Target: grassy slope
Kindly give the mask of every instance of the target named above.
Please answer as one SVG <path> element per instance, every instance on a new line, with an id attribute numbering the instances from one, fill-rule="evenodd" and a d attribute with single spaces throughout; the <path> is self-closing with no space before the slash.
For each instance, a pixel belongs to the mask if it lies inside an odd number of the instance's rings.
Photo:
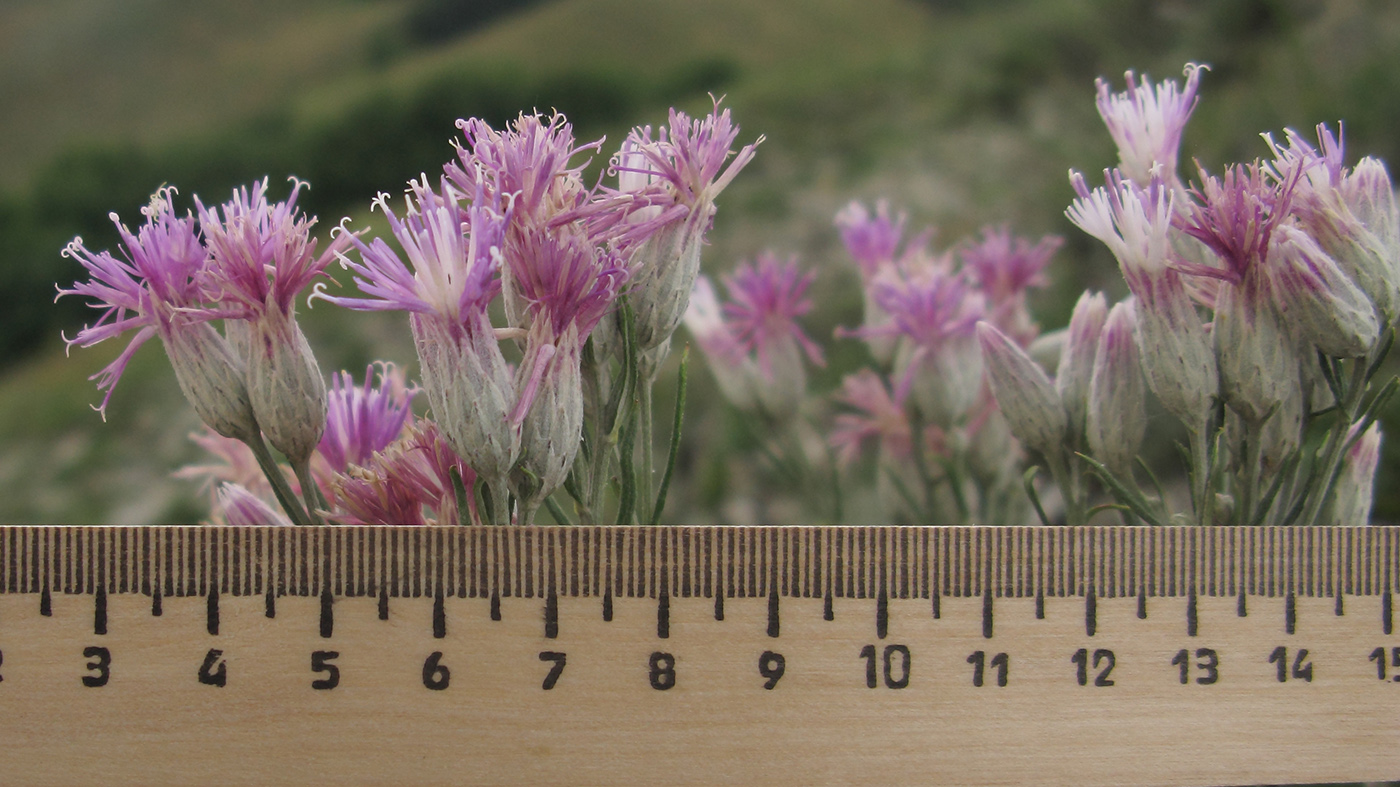
<path id="1" fill-rule="evenodd" d="M 863 357 L 857 342 L 830 341 L 831 327 L 858 319 L 851 277 L 842 266 L 829 218 L 848 199 L 886 196 L 910 210 L 914 225 L 937 224 L 944 245 L 988 222 L 1010 221 L 1022 233 L 1060 232 L 1069 239 L 1053 290 L 1037 304 L 1045 325 L 1062 325 L 1074 295 L 1086 285 L 1122 289 L 1107 255 L 1066 224 L 1059 212 L 1070 196 L 1063 174 L 1071 165 L 1091 172 L 1112 164 L 1112 149 L 1092 109 L 1092 77 L 1133 67 L 1170 77 L 1187 59 L 1216 63 L 1186 145 L 1209 164 L 1260 153 L 1256 131 L 1352 114 L 1345 101 L 1347 72 L 1335 64 L 1338 51 L 1365 60 L 1349 48 L 1361 31 L 1369 49 L 1394 38 L 1398 13 L 1357 3 L 1337 3 L 1290 34 L 1253 47 L 1214 34 L 1220 20 L 1197 18 L 1175 6 L 1159 6 L 1160 40 L 1137 41 L 1141 20 L 1089 0 L 975 4 L 973 13 L 937 13 L 897 0 L 853 4 L 834 0 L 773 0 L 764 3 L 607 0 L 550 3 L 439 49 L 401 52 L 382 64 L 369 54 L 385 47 L 385 27 L 401 6 L 390 2 L 259 3 L 208 22 L 209 3 L 183 13 L 175 3 L 149 0 L 139 7 L 165 22 L 116 30 L 135 44 L 105 59 L 95 33 L 55 38 L 64 21 L 89 13 L 112 20 L 117 2 L 64 0 L 0 6 L 0 31 L 19 18 L 26 33 L 7 35 L 64 44 L 26 69 L 43 79 L 18 88 L 8 42 L 1 42 L 0 95 L 31 102 L 34 121 L 0 118 L 14 133 L 1 133 L 0 180 L 16 170 L 10 151 L 22 149 L 26 161 L 80 132 L 157 142 L 286 106 L 301 123 L 335 115 L 376 90 L 407 90 L 451 69 L 488 63 L 562 74 L 579 65 L 645 73 L 704 58 L 726 58 L 740 74 L 725 90 L 748 141 L 760 131 L 769 137 L 753 167 L 725 194 L 705 265 L 718 272 L 766 247 L 794 253 L 821 268 L 811 332 L 828 347 L 830 365 L 813 383 L 826 390 Z M 98 397 L 84 378 L 117 349 L 42 357 L 0 380 L 0 521 L 187 518 L 199 510 L 186 485 L 169 482 L 167 471 L 196 454 L 181 436 L 193 426 L 158 348 L 151 347 L 121 384 L 105 427 L 86 407 Z M 673 492 L 674 511 L 688 517 L 791 517 L 790 508 L 723 507 L 723 492 L 747 492 L 758 474 L 730 466 L 733 426 L 720 408 L 702 406 L 716 394 L 697 364 L 683 470 L 697 480 Z M 308 316 L 308 329 L 326 372 L 374 357 L 410 358 L 402 327 L 392 320 L 366 321 L 320 308 Z M 666 107 L 659 104 L 634 121 L 657 123 Z"/>

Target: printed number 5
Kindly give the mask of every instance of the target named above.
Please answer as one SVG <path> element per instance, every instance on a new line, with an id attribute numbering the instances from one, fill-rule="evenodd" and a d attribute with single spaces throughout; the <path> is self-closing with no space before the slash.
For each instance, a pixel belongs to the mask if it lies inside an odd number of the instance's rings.
<path id="1" fill-rule="evenodd" d="M 311 685 L 314 690 L 329 690 L 334 688 L 339 684 L 340 673 L 337 666 L 328 662 L 340 655 L 338 651 L 314 651 L 311 656 L 311 668 L 313 672 L 325 672 L 329 675 L 323 679 L 314 680 Z"/>

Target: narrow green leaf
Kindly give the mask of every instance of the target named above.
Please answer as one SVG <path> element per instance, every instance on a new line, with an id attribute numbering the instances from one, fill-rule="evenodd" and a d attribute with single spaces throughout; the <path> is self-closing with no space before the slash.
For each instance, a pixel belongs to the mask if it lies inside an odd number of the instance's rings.
<path id="1" fill-rule="evenodd" d="M 666 465 L 650 520 L 653 525 L 659 524 L 664 508 L 678 455 L 683 423 L 688 375 L 689 344 L 683 348 L 679 366 L 676 401 L 670 445 Z"/>
<path id="2" fill-rule="evenodd" d="M 1129 507 L 1132 511 L 1149 524 L 1157 526 L 1165 526 L 1162 521 L 1139 494 L 1127 486 L 1102 464 L 1093 458 L 1081 453 L 1076 453 L 1080 458 L 1090 465 L 1094 472 L 1110 489 L 1118 500 Z"/>
<path id="3" fill-rule="evenodd" d="M 1051 524 L 1047 515 L 1044 510 L 1034 485 L 1034 480 L 1041 468 L 1033 464 L 1023 475 L 1023 485 L 1027 495 L 1043 525 L 1050 526 Z"/>

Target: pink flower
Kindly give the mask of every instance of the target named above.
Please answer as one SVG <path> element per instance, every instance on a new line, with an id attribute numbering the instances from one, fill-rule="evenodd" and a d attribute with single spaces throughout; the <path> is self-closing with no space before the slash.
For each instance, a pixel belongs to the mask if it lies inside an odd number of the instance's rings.
<path id="1" fill-rule="evenodd" d="M 328 399 L 327 425 L 318 449 L 335 472 L 344 472 L 348 466 L 364 464 L 374 453 L 382 450 L 397 439 L 411 416 L 410 402 L 419 389 L 406 387 L 404 371 L 391 363 L 379 362 L 379 386 L 373 387 L 376 363 L 367 366 L 363 386 L 356 386 L 349 372 L 340 372 L 333 376 Z"/>
<path id="2" fill-rule="evenodd" d="M 844 246 L 859 268 L 863 279 L 867 284 L 881 267 L 894 263 L 897 258 L 907 216 L 902 212 L 895 217 L 891 218 L 888 201 L 882 200 L 877 203 L 874 216 L 860 202 L 852 201 L 835 216 L 835 223 L 841 235 Z"/>
<path id="3" fill-rule="evenodd" d="M 911 427 L 902 403 L 893 399 L 880 375 L 869 369 L 862 369 L 858 373 L 844 377 L 841 389 L 835 396 L 837 402 L 854 410 L 836 415 L 828 440 L 837 451 L 840 462 L 847 465 L 853 462 L 867 443 L 873 440 L 878 442 L 882 454 L 896 460 L 907 459 L 910 455 Z"/>
<path id="4" fill-rule="evenodd" d="M 812 309 L 812 303 L 804 295 L 816 275 L 811 272 L 802 275 L 795 256 L 782 263 L 773 253 L 762 253 L 755 264 L 743 263 L 723 280 L 731 300 L 723 306 L 727 324 L 739 348 L 756 355 L 760 371 L 771 380 L 774 374 L 774 357 L 795 343 L 814 365 L 824 365 L 821 350 L 802 330 L 795 320 Z"/>
<path id="5" fill-rule="evenodd" d="M 628 256 L 633 273 L 629 299 L 634 311 L 638 345 L 644 352 L 662 347 L 681 321 L 700 269 L 700 251 L 715 214 L 717 197 L 752 159 L 762 138 L 734 153 L 731 148 L 739 132 L 727 110 L 721 111 L 716 99 L 712 112 L 700 120 L 672 108 L 668 125 L 658 129 L 655 139 L 649 126 L 634 128 L 609 168 L 619 177 L 617 189 L 602 189 L 602 196 L 579 213 L 593 232 L 615 239 L 619 251 Z"/>
<path id="6" fill-rule="evenodd" d="M 1189 63 L 1185 67 L 1186 83 L 1183 89 L 1174 82 L 1164 82 L 1154 86 L 1146 77 L 1139 84 L 1133 71 L 1126 72 L 1127 91 L 1114 94 L 1105 79 L 1096 80 L 1098 110 L 1118 148 L 1121 168 L 1128 178 L 1143 185 L 1155 177 L 1161 177 L 1170 185 L 1175 186 L 1178 155 L 1183 130 L 1196 105 L 1200 78 L 1207 66 Z"/>
<path id="7" fill-rule="evenodd" d="M 783 262 L 770 252 L 760 255 L 755 266 L 743 262 L 724 282 L 730 301 L 720 304 L 709 281 L 703 276 L 698 279 L 684 319 L 708 359 L 723 393 L 736 407 L 761 409 L 781 419 L 795 413 L 807 389 L 803 357 L 815 364 L 823 364 L 821 349 L 807 337 L 796 320 L 812 308 L 805 294 L 814 274 L 801 275 L 795 257 Z"/>
<path id="8" fill-rule="evenodd" d="M 247 187 L 235 189 L 231 200 L 211 210 L 195 199 L 202 229 L 211 257 L 211 263 L 202 273 L 200 284 L 218 304 L 215 314 L 219 317 L 256 320 L 274 308 L 288 317 L 293 313 L 293 299 L 336 258 L 337 253 L 349 247 L 351 238 L 343 233 L 319 255 L 315 254 L 318 241 L 309 234 L 317 220 L 297 211 L 296 200 L 306 183 L 292 178 L 293 189 L 286 201 L 272 204 L 267 199 L 268 178 L 254 184 L 251 193 Z"/>
<path id="9" fill-rule="evenodd" d="M 338 506 L 332 518 L 345 524 L 390 524 L 399 525 L 448 524 L 468 524 L 458 521 L 455 493 L 451 475 L 453 470 L 460 474 L 465 488 L 471 490 L 477 476 L 452 452 L 433 422 L 424 421 L 415 425 L 400 439 L 372 457 L 365 465 L 351 467 L 347 473 L 336 477 L 334 484 Z M 475 517 L 475 506 L 472 502 L 469 514 Z"/>
<path id="10" fill-rule="evenodd" d="M 393 233 L 412 268 L 382 239 L 353 240 L 363 262 L 343 258 L 342 263 L 356 275 L 355 284 L 371 298 L 331 297 L 319 288 L 314 297 L 356 310 L 408 310 L 429 407 L 453 449 L 490 483 L 501 488 L 521 449 L 518 423 L 509 418 L 519 399 L 488 313 L 490 302 L 502 287 L 498 275 L 504 259 L 502 250 L 508 220 L 483 178 L 476 181 L 470 206 L 462 208 L 457 191 L 444 178 L 439 192 L 427 187 L 426 181 L 413 181 L 402 220 L 390 208 L 384 194 L 374 203 L 383 210 Z"/>
<path id="11" fill-rule="evenodd" d="M 574 163 L 575 156 L 600 149 L 603 139 L 582 145 L 576 145 L 571 126 L 562 114 L 554 113 L 546 123 L 539 114 L 522 114 L 503 131 L 497 131 L 480 118 L 460 120 L 456 124 L 463 134 L 465 145 L 453 140 L 459 159 L 444 166 L 445 174 L 460 193 L 469 194 L 475 191 L 482 175 L 490 191 L 486 197 L 508 203 L 517 221 L 540 226 L 546 225 L 560 213 L 579 207 L 588 197 L 588 190 L 582 185 L 581 174 L 588 161 Z"/>
<path id="12" fill-rule="evenodd" d="M 966 241 L 956 249 L 964 267 L 991 303 L 998 304 L 1013 300 L 1032 287 L 1044 287 L 1049 282 L 1044 275 L 1044 269 L 1063 242 L 1062 238 L 1046 235 L 1033 245 L 1028 239 L 1013 237 L 1006 227 L 994 228 L 983 228 L 981 241 Z"/>
<path id="13" fill-rule="evenodd" d="M 167 186 L 156 193 L 143 212 L 147 220 L 134 234 L 123 225 L 115 213 L 110 215 L 122 240 L 124 260 L 107 252 L 93 253 L 76 237 L 62 253 L 78 261 L 92 277 L 59 291 L 58 295 L 88 296 L 103 313 L 96 322 L 84 328 L 66 344 L 88 347 L 136 328 L 137 333 L 119 357 L 93 377 L 105 395 L 97 410 L 104 415 L 110 396 L 135 351 L 153 336 L 161 338 L 183 393 L 204 422 L 220 434 L 250 440 L 259 430 L 249 399 L 243 362 L 220 334 L 207 324 L 198 283 L 210 259 L 197 236 L 192 216 L 176 217 L 171 204 L 175 190 Z"/>

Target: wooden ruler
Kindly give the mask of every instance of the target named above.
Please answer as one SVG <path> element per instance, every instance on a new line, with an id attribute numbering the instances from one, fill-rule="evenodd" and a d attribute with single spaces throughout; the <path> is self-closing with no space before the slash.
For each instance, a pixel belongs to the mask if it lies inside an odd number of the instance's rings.
<path id="1" fill-rule="evenodd" d="M 1400 779 L 1400 636 L 1395 633 L 1394 591 L 1400 582 L 1400 528 L 1211 529 L 878 527 L 472 528 L 134 528 L 0 527 L 0 780 L 7 784 L 863 783 L 1175 785 Z"/>

